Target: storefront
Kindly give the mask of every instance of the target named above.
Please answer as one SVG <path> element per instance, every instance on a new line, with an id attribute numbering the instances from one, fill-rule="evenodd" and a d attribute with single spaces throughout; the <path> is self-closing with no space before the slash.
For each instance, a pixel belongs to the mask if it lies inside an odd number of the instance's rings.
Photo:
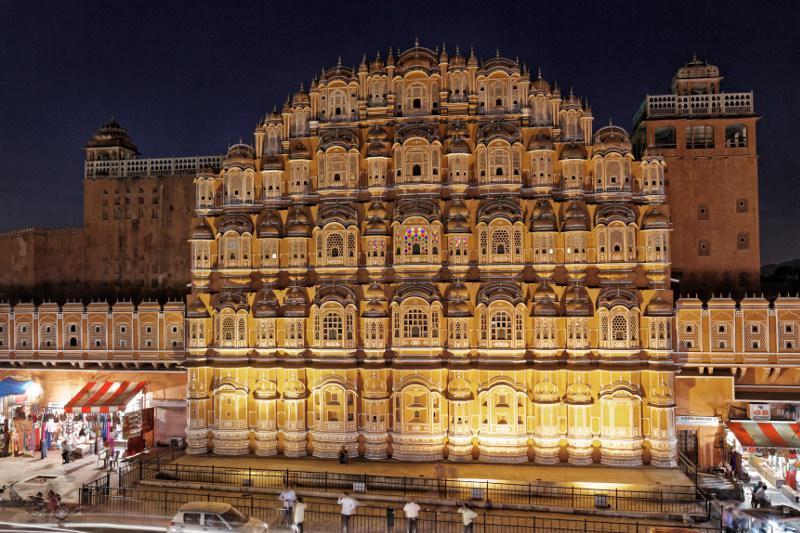
<path id="1" fill-rule="evenodd" d="M 798 450 L 800 450 L 800 424 L 797 420 L 797 406 L 777 403 L 749 403 L 746 409 L 733 409 L 730 418 L 726 424 L 726 435 L 725 440 L 728 464 L 735 473 L 739 474 L 751 467 L 768 483 L 778 489 L 785 485 L 796 491 L 796 471 L 800 464 L 798 460 Z"/>
<path id="2" fill-rule="evenodd" d="M 0 447 L 1 455 L 31 455 L 40 448 L 40 434 L 39 430 L 42 426 L 42 411 L 40 404 L 43 389 L 37 381 L 16 376 L 0 379 L 0 398 L 2 402 L 2 413 L 0 413 L 0 432 L 1 430 Z"/>
<path id="3" fill-rule="evenodd" d="M 75 414 L 75 420 L 85 419 L 87 423 L 99 429 L 99 433 L 104 442 L 114 451 L 119 451 L 124 456 L 141 452 L 147 447 L 152 447 L 153 419 L 153 408 L 146 405 L 146 382 L 131 382 L 93 381 L 86 384 L 64 407 L 65 412 Z"/>

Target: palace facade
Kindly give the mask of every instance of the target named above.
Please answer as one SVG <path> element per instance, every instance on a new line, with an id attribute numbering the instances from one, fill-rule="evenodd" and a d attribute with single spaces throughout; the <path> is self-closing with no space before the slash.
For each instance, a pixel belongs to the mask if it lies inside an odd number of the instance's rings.
<path id="1" fill-rule="evenodd" d="M 338 64 L 263 120 L 255 132 L 255 145 L 236 144 L 228 150 L 219 173 L 200 173 L 196 180 L 196 223 L 191 235 L 192 291 L 187 308 L 188 442 L 190 453 L 247 454 L 334 457 L 342 449 L 374 459 L 433 460 L 518 462 L 674 466 L 676 459 L 674 367 L 671 349 L 670 212 L 665 200 L 663 159 L 653 151 L 636 161 L 626 130 L 612 125 L 593 132 L 591 110 L 574 93 L 565 94 L 515 61 L 498 56 L 484 62 L 418 46 L 351 69 Z"/>

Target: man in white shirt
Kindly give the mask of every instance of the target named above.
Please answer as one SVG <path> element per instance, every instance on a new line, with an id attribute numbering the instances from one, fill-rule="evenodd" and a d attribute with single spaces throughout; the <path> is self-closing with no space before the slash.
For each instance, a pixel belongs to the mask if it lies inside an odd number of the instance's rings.
<path id="1" fill-rule="evenodd" d="M 468 507 L 469 506 L 465 503 L 456 511 L 462 515 L 463 522 L 464 528 L 464 533 L 473 533 L 473 523 L 478 514 Z"/>
<path id="2" fill-rule="evenodd" d="M 418 515 L 421 508 L 416 502 L 412 501 L 406 503 L 403 509 L 405 515 L 407 520 L 407 533 L 417 533 L 417 525 Z"/>
<path id="3" fill-rule="evenodd" d="M 283 514 L 282 523 L 288 526 L 291 522 L 292 516 L 292 510 L 297 500 L 297 497 L 294 490 L 289 485 L 280 493 L 279 498 L 282 503 Z"/>
<path id="4" fill-rule="evenodd" d="M 303 533 L 304 512 L 306 507 L 302 497 L 298 498 L 294 508 L 293 518 L 294 524 L 294 530 L 298 533 Z"/>
<path id="5" fill-rule="evenodd" d="M 341 506 L 341 513 L 342 533 L 349 533 L 349 527 L 350 517 L 355 513 L 356 509 L 360 504 L 357 500 L 346 493 L 344 493 L 339 497 L 338 502 Z"/>

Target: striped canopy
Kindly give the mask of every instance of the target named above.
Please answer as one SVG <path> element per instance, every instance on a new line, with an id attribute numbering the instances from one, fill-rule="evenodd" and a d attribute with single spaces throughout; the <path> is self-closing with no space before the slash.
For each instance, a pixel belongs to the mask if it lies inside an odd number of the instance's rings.
<path id="1" fill-rule="evenodd" d="M 743 447 L 783 448 L 800 448 L 800 424 L 787 422 L 730 421 L 727 425 L 734 434 L 736 438 Z"/>
<path id="2" fill-rule="evenodd" d="M 111 413 L 125 409 L 126 405 L 145 387 L 146 382 L 135 382 L 123 381 L 121 382 L 88 382 L 65 406 L 65 412 L 102 413 Z"/>

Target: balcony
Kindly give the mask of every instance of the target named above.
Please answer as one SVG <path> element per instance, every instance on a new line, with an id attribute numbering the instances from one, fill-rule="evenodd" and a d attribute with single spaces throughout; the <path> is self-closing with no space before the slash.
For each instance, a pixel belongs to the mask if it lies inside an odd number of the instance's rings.
<path id="1" fill-rule="evenodd" d="M 85 161 L 85 179 L 109 177 L 123 178 L 128 177 L 171 176 L 194 175 L 200 171 L 206 169 L 217 171 L 221 168 L 222 156 L 198 156 L 192 157 L 118 160 Z"/>
<path id="2" fill-rule="evenodd" d="M 649 118 L 686 117 L 754 115 L 753 92 L 745 93 L 729 93 L 690 95 L 659 95 L 647 96 L 635 117 L 634 122 Z"/>

